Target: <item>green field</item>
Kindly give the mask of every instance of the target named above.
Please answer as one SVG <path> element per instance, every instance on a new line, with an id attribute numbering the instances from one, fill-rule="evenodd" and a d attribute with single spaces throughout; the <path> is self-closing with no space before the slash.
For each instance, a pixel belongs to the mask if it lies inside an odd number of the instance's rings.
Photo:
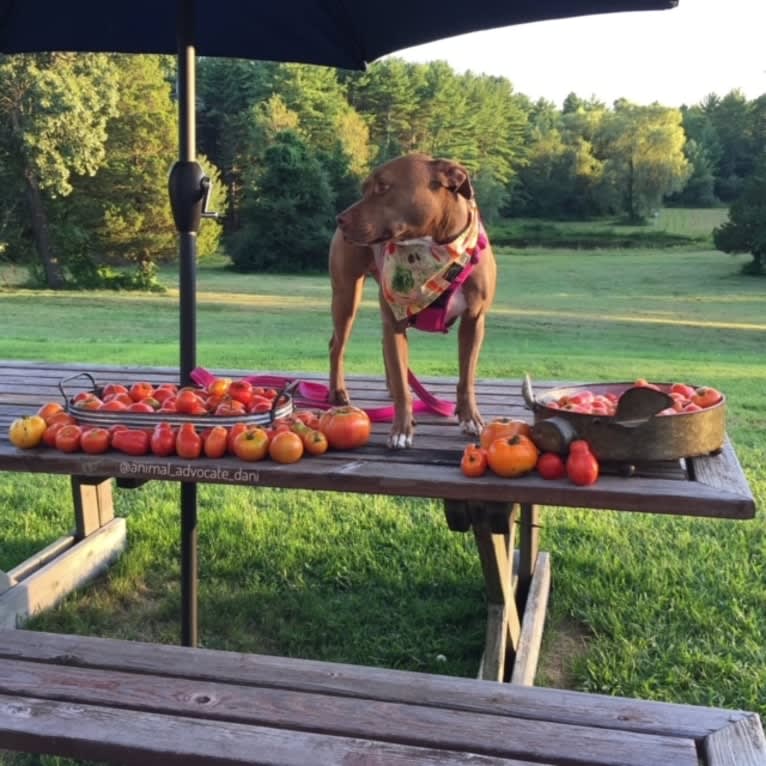
<path id="1" fill-rule="evenodd" d="M 448 532 L 439 503 L 395 498 L 218 487 L 200 487 L 200 640 L 208 646 L 473 676 L 482 648 L 485 613 L 481 575 L 472 537 Z M 766 540 L 762 512 L 755 521 L 737 522 L 553 508 L 543 510 L 542 545 L 553 557 L 554 585 L 538 683 L 606 693 L 766 711 Z M 499 254 L 500 282 L 479 371 L 483 377 L 517 377 L 527 371 L 535 378 L 684 380 L 720 386 L 729 396 L 729 429 L 760 509 L 766 499 L 766 363 L 766 286 L 763 280 L 739 275 L 742 258 L 688 248 L 676 250 L 523 250 Z M 0 295 L 0 358 L 131 364 L 177 365 L 177 298 L 174 272 L 164 271 L 169 293 L 153 295 L 30 292 L 16 287 L 7 271 Z M 327 371 L 329 285 L 325 277 L 242 276 L 224 270 L 220 261 L 209 261 L 199 271 L 199 363 L 211 367 Z M 118 512 L 128 518 L 129 550 L 103 580 L 68 598 L 61 607 L 32 621 L 32 628 L 174 642 L 179 640 L 178 487 L 158 483 L 117 494 Z M 48 476 L 30 487 L 27 476 L 0 475 L 0 569 L 7 569 L 71 528 L 66 480 Z M 382 372 L 376 300 L 369 285 L 348 357 L 349 372 Z M 411 367 L 419 374 L 456 374 L 455 339 L 413 335 Z M 20 765 L 61 761 L 0 756 L 0 763 Z"/>

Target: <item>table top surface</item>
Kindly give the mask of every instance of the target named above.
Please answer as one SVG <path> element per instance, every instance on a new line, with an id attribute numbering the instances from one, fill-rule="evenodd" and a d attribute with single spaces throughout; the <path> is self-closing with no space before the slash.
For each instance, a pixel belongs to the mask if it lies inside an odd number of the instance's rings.
<path id="1" fill-rule="evenodd" d="M 15 417 L 34 413 L 44 401 L 63 401 L 58 385 L 62 379 L 78 372 L 90 372 L 98 383 L 148 380 L 154 383 L 179 381 L 177 368 L 128 368 L 90 364 L 62 364 L 0 360 L 0 470 L 75 475 L 83 477 L 113 477 L 135 481 L 166 480 L 339 491 L 488 502 L 509 502 L 740 519 L 752 518 L 755 514 L 754 499 L 731 443 L 727 441 L 720 455 L 640 465 L 633 476 L 608 475 L 608 468 L 594 486 L 578 487 L 565 479 L 549 481 L 534 474 L 508 480 L 489 473 L 478 479 L 468 479 L 459 470 L 460 453 L 471 438 L 461 433 L 455 419 L 419 412 L 413 448 L 393 451 L 386 446 L 388 423 L 375 423 L 369 445 L 349 452 L 331 451 L 319 457 L 308 457 L 293 465 L 281 465 L 269 460 L 249 464 L 234 458 L 188 460 L 151 456 L 129 457 L 113 450 L 101 455 L 67 454 L 43 447 L 30 450 L 18 450 L 8 441 L 8 426 Z M 477 397 L 485 420 L 503 416 L 533 420 L 521 396 L 521 380 L 478 380 Z M 347 379 L 354 405 L 377 408 L 390 402 L 382 377 L 358 376 Z M 435 396 L 454 401 L 455 379 L 426 377 L 423 382 Z M 283 373 L 291 377 L 326 383 L 326 375 L 314 373 Z M 571 381 L 535 382 L 537 392 L 564 385 L 572 385 Z M 236 377 L 246 374 L 235 370 L 215 370 L 217 374 Z M 79 385 L 86 391 L 90 385 L 84 378 Z M 78 391 L 74 382 L 66 390 Z"/>
<path id="2" fill-rule="evenodd" d="M 599 766 L 762 766 L 766 761 L 766 742 L 756 713 L 632 699 L 334 663 L 16 630 L 0 632 L 0 745 L 40 749 L 52 742 L 58 753 L 143 764 L 145 754 L 163 751 L 166 763 L 184 763 L 183 757 L 194 754 L 194 763 L 345 764 L 515 766 L 542 765 Z"/>

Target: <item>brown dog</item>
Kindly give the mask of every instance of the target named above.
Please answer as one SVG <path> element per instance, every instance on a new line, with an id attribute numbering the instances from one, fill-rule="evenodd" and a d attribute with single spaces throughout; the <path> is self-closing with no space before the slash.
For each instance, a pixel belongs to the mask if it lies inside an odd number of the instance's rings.
<path id="1" fill-rule="evenodd" d="M 407 381 L 408 363 L 407 328 L 415 323 L 419 308 L 431 298 L 419 292 L 418 276 L 422 276 L 428 289 L 439 279 L 429 278 L 428 270 L 445 257 L 452 258 L 456 243 L 472 236 L 475 244 L 480 225 L 468 172 L 457 163 L 417 153 L 397 158 L 377 168 L 364 182 L 362 198 L 337 216 L 338 227 L 331 242 L 329 261 L 332 289 L 332 313 L 334 333 L 330 343 L 330 395 L 332 404 L 349 403 L 344 376 L 344 353 L 361 298 L 365 277 L 373 272 L 379 281 L 383 331 L 383 351 L 388 388 L 394 403 L 395 413 L 388 444 L 394 448 L 411 447 L 414 427 L 411 392 Z M 459 375 L 456 414 L 465 433 L 478 434 L 483 424 L 475 398 L 475 375 L 484 333 L 485 314 L 493 301 L 496 283 L 496 262 L 482 229 L 468 269 L 459 277 L 461 263 L 456 262 L 444 279 L 462 283 L 449 299 L 446 323 L 459 316 Z M 404 305 L 403 294 L 419 296 L 420 306 Z"/>

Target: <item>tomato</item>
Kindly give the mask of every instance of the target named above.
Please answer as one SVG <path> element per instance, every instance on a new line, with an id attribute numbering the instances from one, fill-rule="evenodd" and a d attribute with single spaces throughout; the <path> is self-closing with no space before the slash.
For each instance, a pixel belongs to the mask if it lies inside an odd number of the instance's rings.
<path id="1" fill-rule="evenodd" d="M 78 425 L 63 425 L 57 432 L 55 438 L 55 446 L 58 450 L 69 453 L 78 451 L 80 447 L 82 432 Z"/>
<path id="2" fill-rule="evenodd" d="M 330 448 L 342 450 L 353 449 L 364 445 L 369 441 L 371 430 L 371 422 L 366 412 L 362 409 L 349 405 L 328 409 L 320 418 L 319 429 L 326 435 Z"/>
<path id="3" fill-rule="evenodd" d="M 244 380 L 236 380 L 231 382 L 228 391 L 228 393 L 231 398 L 240 402 L 246 406 L 250 403 L 253 395 L 253 388 L 252 384 Z"/>
<path id="4" fill-rule="evenodd" d="M 206 389 L 209 395 L 222 396 L 226 395 L 232 382 L 230 378 L 214 378 L 208 385 Z"/>
<path id="5" fill-rule="evenodd" d="M 722 398 L 722 394 L 713 387 L 703 387 L 697 388 L 694 394 L 691 398 L 692 403 L 703 409 L 717 404 Z"/>
<path id="6" fill-rule="evenodd" d="M 221 417 L 227 417 L 243 415 L 245 412 L 245 406 L 239 401 L 227 398 L 217 406 L 214 412 L 215 415 Z"/>
<path id="7" fill-rule="evenodd" d="M 129 394 L 134 403 L 151 396 L 154 392 L 154 388 L 150 383 L 142 381 L 132 384 L 128 390 Z"/>
<path id="8" fill-rule="evenodd" d="M 150 438 L 150 449 L 153 454 L 162 457 L 174 455 L 176 451 L 176 434 L 172 427 L 166 423 L 159 423 L 155 428 Z"/>
<path id="9" fill-rule="evenodd" d="M 155 411 L 153 407 L 144 400 L 135 402 L 126 408 L 127 412 L 140 413 L 152 413 Z"/>
<path id="10" fill-rule="evenodd" d="M 57 402 L 49 402 L 42 405 L 38 410 L 36 414 L 43 418 L 47 424 L 50 417 L 64 410 L 63 406 Z"/>
<path id="11" fill-rule="evenodd" d="M 124 411 L 128 409 L 128 405 L 123 402 L 116 399 L 112 399 L 105 402 L 99 407 L 99 411 Z"/>
<path id="12" fill-rule="evenodd" d="M 42 443 L 51 448 L 55 448 L 55 439 L 57 432 L 66 425 L 62 423 L 54 423 L 47 426 L 42 438 Z"/>
<path id="13" fill-rule="evenodd" d="M 229 454 L 235 454 L 234 449 L 234 442 L 237 436 L 249 427 L 243 423 L 238 423 L 229 428 L 227 442 L 227 450 Z"/>
<path id="14" fill-rule="evenodd" d="M 174 398 L 175 394 L 170 389 L 162 388 L 163 387 L 156 389 L 153 395 L 153 399 L 162 404 L 169 399 Z"/>
<path id="15" fill-rule="evenodd" d="M 593 455 L 587 442 L 583 440 L 576 440 L 571 443 L 570 448 L 570 453 L 566 462 L 566 470 L 568 478 L 575 484 L 581 486 L 591 485 L 597 481 L 599 474 L 599 463 L 595 456 Z"/>
<path id="16" fill-rule="evenodd" d="M 551 452 L 547 452 L 540 455 L 537 462 L 536 468 L 541 477 L 547 480 L 559 479 L 566 475 L 566 467 L 563 459 L 558 454 Z"/>
<path id="17" fill-rule="evenodd" d="M 464 475 L 472 478 L 481 476 L 485 474 L 488 466 L 487 454 L 485 450 L 476 444 L 470 444 L 465 447 L 462 456 L 460 466 Z"/>
<path id="18" fill-rule="evenodd" d="M 184 389 L 178 393 L 175 399 L 176 412 L 187 414 L 192 414 L 195 409 L 202 407 L 204 412 L 206 411 L 202 400 L 195 391 L 188 389 Z"/>
<path id="19" fill-rule="evenodd" d="M 109 432 L 106 428 L 97 427 L 83 431 L 80 444 L 83 452 L 90 454 L 100 454 L 105 452 L 109 449 L 111 440 Z"/>
<path id="20" fill-rule="evenodd" d="M 513 436 L 496 439 L 490 445 L 487 451 L 487 458 L 489 466 L 497 475 L 504 477 L 515 477 L 523 475 L 533 470 L 537 462 L 538 450 L 530 438 L 518 433 Z"/>
<path id="21" fill-rule="evenodd" d="M 206 457 L 216 459 L 223 457 L 227 449 L 228 432 L 226 428 L 222 426 L 215 426 L 206 433 L 203 442 L 203 450 Z"/>
<path id="22" fill-rule="evenodd" d="M 39 415 L 32 415 L 15 419 L 11 424 L 9 428 L 9 437 L 12 444 L 18 448 L 25 449 L 36 447 L 41 443 L 48 426 L 44 418 Z"/>
<path id="23" fill-rule="evenodd" d="M 265 458 L 269 451 L 270 442 L 269 437 L 266 431 L 259 427 L 249 427 L 239 433 L 235 438 L 233 444 L 233 450 L 235 455 L 240 459 L 249 462 L 253 462 L 261 460 Z"/>
<path id="24" fill-rule="evenodd" d="M 289 464 L 294 463 L 301 459 L 304 451 L 303 441 L 299 435 L 289 430 L 285 430 L 276 434 L 269 444 L 268 451 L 271 458 L 278 463 Z"/>
<path id="25" fill-rule="evenodd" d="M 503 437 L 511 437 L 517 434 L 521 434 L 528 437 L 531 437 L 531 427 L 525 421 L 503 417 L 495 419 L 486 425 L 482 431 L 480 437 L 480 446 L 485 449 L 488 449 L 492 442 L 496 439 Z"/>
<path id="26" fill-rule="evenodd" d="M 321 431 L 314 429 L 310 429 L 300 434 L 304 447 L 305 451 L 311 455 L 320 455 L 327 451 L 329 445 L 326 437 Z"/>
<path id="27" fill-rule="evenodd" d="M 103 403 L 101 399 L 94 395 L 90 394 L 78 399 L 73 400 L 73 406 L 79 410 L 98 410 Z"/>
<path id="28" fill-rule="evenodd" d="M 691 386 L 686 384 L 679 383 L 675 383 L 671 385 L 670 391 L 671 395 L 674 394 L 678 394 L 685 399 L 689 400 L 693 397 L 695 393 L 695 389 Z"/>
<path id="29" fill-rule="evenodd" d="M 202 451 L 202 438 L 197 432 L 194 425 L 190 423 L 185 423 L 179 428 L 176 440 L 176 451 L 179 456 L 188 459 L 195 459 L 199 457 Z"/>
<path id="30" fill-rule="evenodd" d="M 139 429 L 123 428 L 112 433 L 112 447 L 117 450 L 126 454 L 134 456 L 145 455 L 149 450 L 150 436 L 145 430 Z"/>
<path id="31" fill-rule="evenodd" d="M 101 392 L 101 397 L 104 398 L 111 395 L 122 394 L 129 394 L 128 389 L 125 385 L 111 383 L 107 383 L 102 387 Z"/>
<path id="32" fill-rule="evenodd" d="M 113 402 L 118 402 L 124 404 L 125 406 L 129 406 L 133 403 L 133 399 L 127 394 L 117 393 L 118 394 L 113 394 L 103 397 L 103 401 L 106 403 Z"/>

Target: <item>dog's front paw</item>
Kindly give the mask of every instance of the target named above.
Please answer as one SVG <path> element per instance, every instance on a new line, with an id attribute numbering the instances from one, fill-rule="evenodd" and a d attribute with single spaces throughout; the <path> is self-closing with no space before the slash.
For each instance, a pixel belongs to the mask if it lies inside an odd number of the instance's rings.
<path id="1" fill-rule="evenodd" d="M 328 397 L 329 404 L 333 406 L 346 406 L 350 404 L 350 398 L 346 389 L 344 388 L 330 390 Z"/>
<path id="2" fill-rule="evenodd" d="M 411 447 L 413 443 L 414 429 L 414 422 L 411 418 L 405 422 L 399 422 L 395 419 L 388 437 L 388 446 L 393 449 L 402 449 Z"/>
<path id="3" fill-rule="evenodd" d="M 484 422 L 479 412 L 475 410 L 474 412 L 466 415 L 459 415 L 459 422 L 462 432 L 468 435 L 475 436 L 480 435 L 484 426 Z"/>

